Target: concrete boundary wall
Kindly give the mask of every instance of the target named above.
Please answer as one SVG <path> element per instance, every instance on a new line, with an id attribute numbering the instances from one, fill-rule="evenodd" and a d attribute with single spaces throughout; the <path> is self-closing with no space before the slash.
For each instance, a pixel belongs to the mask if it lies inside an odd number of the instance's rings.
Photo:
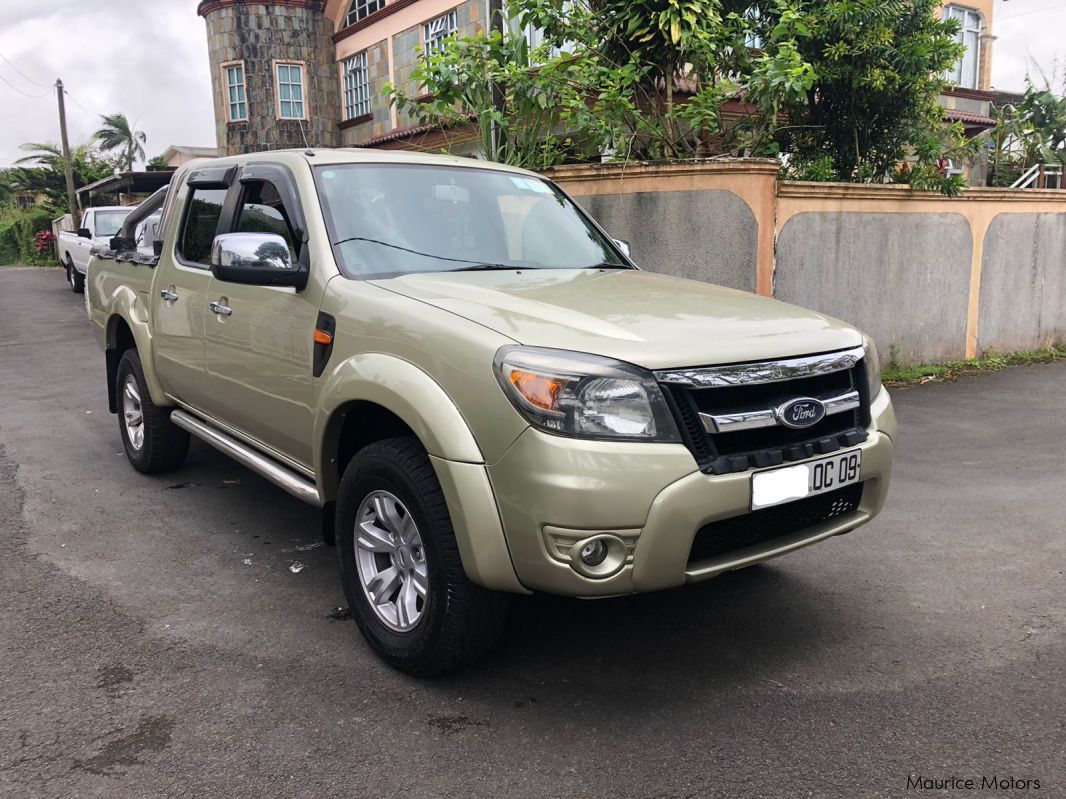
<path id="1" fill-rule="evenodd" d="M 955 199 L 892 185 L 779 182 L 775 161 L 742 159 L 684 163 L 563 166 L 545 173 L 565 188 L 614 236 L 631 241 L 636 262 L 646 269 L 733 286 L 819 310 L 856 324 L 875 338 L 885 360 L 894 357 L 900 363 L 929 362 L 1040 347 L 1066 340 L 1066 191 L 971 188 Z"/>

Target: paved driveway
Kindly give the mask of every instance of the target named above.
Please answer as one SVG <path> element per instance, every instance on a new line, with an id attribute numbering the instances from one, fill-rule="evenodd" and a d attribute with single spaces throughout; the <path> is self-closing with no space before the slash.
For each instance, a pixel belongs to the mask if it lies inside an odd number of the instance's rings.
<path id="1" fill-rule="evenodd" d="M 423 683 L 392 671 L 369 653 L 352 624 L 328 613 L 343 602 L 332 551 L 319 544 L 317 513 L 206 447 L 194 444 L 188 466 L 179 474 L 150 478 L 132 472 L 121 453 L 116 420 L 107 413 L 103 365 L 77 297 L 58 271 L 0 270 L 0 795 L 16 797 L 439 797 L 843 797 L 940 795 L 907 788 L 908 777 L 1039 779 L 1038 796 L 1066 796 L 1066 678 L 1064 540 L 1066 515 L 1066 363 L 1008 370 L 963 382 L 896 392 L 901 431 L 894 484 L 885 514 L 863 529 L 755 569 L 657 595 L 591 602 L 538 596 L 518 603 L 504 645 L 488 659 L 451 677 Z M 1019 795 L 977 790 L 970 795 Z"/>

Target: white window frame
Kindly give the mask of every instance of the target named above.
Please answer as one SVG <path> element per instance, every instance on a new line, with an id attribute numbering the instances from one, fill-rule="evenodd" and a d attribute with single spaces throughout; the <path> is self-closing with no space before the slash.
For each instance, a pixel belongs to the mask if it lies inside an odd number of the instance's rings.
<path id="1" fill-rule="evenodd" d="M 364 116 L 372 113 L 372 106 L 367 51 L 364 50 L 349 57 L 343 62 L 344 66 L 343 89 L 344 97 L 345 119 L 352 119 Z"/>
<path id="2" fill-rule="evenodd" d="M 954 66 L 944 77 L 961 88 L 976 90 L 980 86 L 981 58 L 980 46 L 984 25 L 980 12 L 976 9 L 958 5 L 944 5 L 942 14 L 944 19 L 957 19 L 960 23 L 960 29 L 955 38 L 969 50 L 971 45 L 966 40 L 971 39 L 973 50 L 973 62 L 972 75 L 963 75 L 963 68 L 966 58 L 965 53 Z"/>
<path id="3" fill-rule="evenodd" d="M 249 110 L 247 90 L 247 77 L 244 60 L 228 61 L 220 65 L 222 83 L 227 122 L 231 123 L 249 121 Z M 240 69 L 240 81 L 236 83 L 230 82 L 230 71 Z M 236 105 L 238 114 L 242 105 L 245 109 L 242 117 L 233 112 Z M 232 99 L 236 88 L 237 100 Z"/>
<path id="4" fill-rule="evenodd" d="M 446 39 L 458 33 L 457 16 L 457 10 L 453 8 L 444 14 L 423 23 L 423 54 L 428 57 L 438 52 Z"/>
<path id="5" fill-rule="evenodd" d="M 307 94 L 305 77 L 307 73 L 306 63 L 302 61 L 274 60 L 273 65 L 276 108 L 276 119 L 281 120 L 307 120 Z M 293 82 L 289 71 L 290 80 L 282 82 L 281 77 L 281 71 L 282 67 L 291 68 L 298 68 L 300 78 L 298 82 Z M 293 86 L 299 86 L 300 100 L 293 100 L 291 96 Z M 290 99 L 282 99 L 282 86 L 289 86 Z M 290 103 L 290 115 L 283 114 L 283 103 Z M 299 104 L 300 115 L 295 114 L 292 105 Z"/>
<path id="6" fill-rule="evenodd" d="M 375 13 L 385 7 L 387 0 L 352 0 L 345 18 L 345 27 L 350 26 Z"/>

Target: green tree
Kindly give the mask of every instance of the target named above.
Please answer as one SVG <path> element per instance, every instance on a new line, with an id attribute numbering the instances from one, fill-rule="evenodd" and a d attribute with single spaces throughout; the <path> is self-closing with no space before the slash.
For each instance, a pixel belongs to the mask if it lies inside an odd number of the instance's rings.
<path id="1" fill-rule="evenodd" d="M 509 5 L 515 15 L 505 35 L 454 37 L 417 65 L 411 77 L 414 86 L 386 88 L 396 104 L 420 120 L 446 131 L 474 117 L 478 123 L 480 148 L 485 158 L 541 168 L 566 159 L 579 160 L 607 153 L 621 159 L 692 158 L 710 135 L 722 132 L 721 106 L 728 99 L 745 93 L 766 111 L 761 116 L 763 130 L 773 128 L 779 107 L 790 94 L 801 99 L 814 77 L 784 35 L 772 38 L 741 84 L 728 76 L 748 31 L 748 21 L 740 15 L 719 16 L 717 0 L 682 3 L 679 14 L 654 15 L 650 4 L 639 6 L 630 18 L 623 15 L 628 3 L 584 3 L 559 0 L 520 0 Z M 542 44 L 530 50 L 521 31 L 531 25 L 543 31 Z M 686 82 L 686 103 L 674 103 L 674 85 L 680 81 Z M 494 102 L 494 90 L 501 94 L 502 110 Z M 782 29 L 795 33 L 788 23 Z"/>
<path id="2" fill-rule="evenodd" d="M 59 145 L 47 142 L 32 142 L 21 145 L 21 149 L 29 154 L 17 160 L 14 166 L 6 171 L 3 180 L 11 193 L 27 193 L 44 195 L 46 206 L 51 209 L 65 209 L 67 204 L 64 163 Z M 89 143 L 73 147 L 71 154 L 73 176 L 76 189 L 113 174 L 116 168 L 115 160 L 107 157 Z"/>
<path id="3" fill-rule="evenodd" d="M 1046 163 L 1051 162 L 1066 163 L 1066 97 L 1056 95 L 1052 86 L 1052 80 L 1042 74 L 1043 87 L 1038 87 L 1030 77 L 1026 77 L 1026 88 L 1022 101 L 1017 108 L 1021 136 L 1025 149 L 1026 166 L 1040 162 Z"/>
<path id="4" fill-rule="evenodd" d="M 119 151 L 119 166 L 122 171 L 132 170 L 136 161 L 145 159 L 145 151 L 143 145 L 146 141 L 146 136 L 144 132 L 135 130 L 125 115 L 121 113 L 116 113 L 102 116 L 103 126 L 92 135 L 104 151 L 112 152 Z"/>
<path id="5" fill-rule="evenodd" d="M 157 168 L 168 168 L 168 163 L 162 154 L 153 157 L 147 161 L 147 166 Z"/>
<path id="6" fill-rule="evenodd" d="M 803 99 L 786 105 L 788 124 L 778 132 L 782 149 L 789 153 L 799 169 L 812 162 L 830 163 L 835 180 L 877 182 L 893 175 L 924 179 L 937 174 L 937 164 L 946 153 L 961 146 L 961 130 L 946 127 L 937 97 L 945 86 L 942 76 L 963 53 L 955 38 L 959 22 L 935 17 L 940 0 L 810 0 L 803 6 L 802 16 L 807 35 L 795 40 L 801 58 L 811 65 L 817 77 Z M 759 14 L 772 25 L 777 11 L 760 3 Z M 917 159 L 917 164 L 901 173 L 896 171 L 907 158 Z"/>

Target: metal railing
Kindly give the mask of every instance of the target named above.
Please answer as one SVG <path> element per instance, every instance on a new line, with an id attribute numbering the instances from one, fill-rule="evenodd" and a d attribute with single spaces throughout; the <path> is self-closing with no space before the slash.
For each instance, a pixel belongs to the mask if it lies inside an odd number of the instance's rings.
<path id="1" fill-rule="evenodd" d="M 1062 188 L 1063 168 L 1061 164 L 1049 164 L 1039 163 L 1033 165 L 1014 182 L 1011 187 L 1016 189 L 1033 188 Z"/>

